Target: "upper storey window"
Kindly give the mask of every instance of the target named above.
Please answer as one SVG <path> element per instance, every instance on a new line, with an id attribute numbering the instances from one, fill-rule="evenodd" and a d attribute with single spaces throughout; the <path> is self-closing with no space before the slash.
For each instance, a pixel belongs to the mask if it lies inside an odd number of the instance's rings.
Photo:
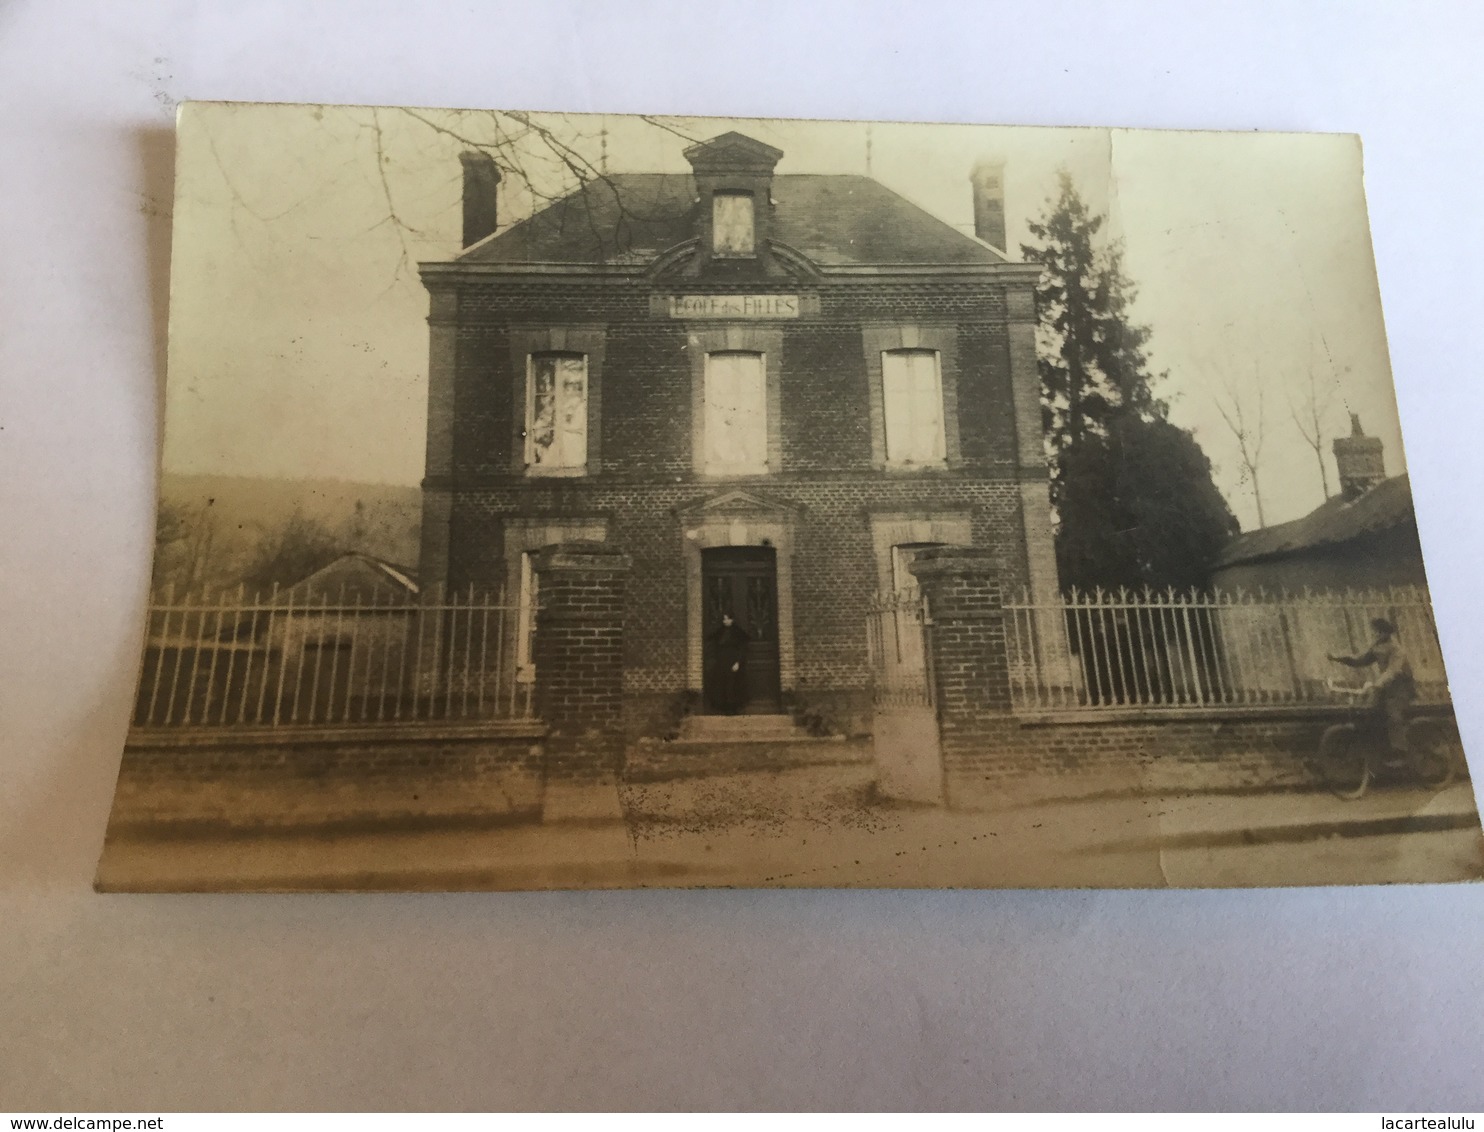
<path id="1" fill-rule="evenodd" d="M 525 461 L 529 475 L 582 475 L 587 464 L 588 402 L 587 357 L 581 353 L 533 353 L 529 358 L 526 406 Z"/>
<path id="2" fill-rule="evenodd" d="M 768 418 L 764 355 L 751 352 L 729 351 L 708 353 L 705 360 L 704 417 L 705 472 L 714 475 L 764 474 L 768 472 Z"/>
<path id="3" fill-rule="evenodd" d="M 885 351 L 882 356 L 882 374 L 887 462 L 889 466 L 906 467 L 944 466 L 946 458 L 942 383 L 938 352 L 934 350 L 901 349 Z"/>
<path id="4" fill-rule="evenodd" d="M 715 192 L 712 198 L 713 242 L 713 256 L 720 258 L 750 258 L 756 254 L 756 227 L 753 194 L 742 192 Z"/>

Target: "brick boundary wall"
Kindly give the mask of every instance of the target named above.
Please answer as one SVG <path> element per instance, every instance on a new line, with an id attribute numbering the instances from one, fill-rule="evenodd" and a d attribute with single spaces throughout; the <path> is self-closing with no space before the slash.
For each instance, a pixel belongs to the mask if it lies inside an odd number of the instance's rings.
<path id="1" fill-rule="evenodd" d="M 931 624 L 927 639 L 931 652 L 947 803 L 958 808 L 977 808 L 1035 797 L 1084 796 L 1102 793 L 1147 794 L 1310 788 L 1318 785 L 1310 763 L 1325 728 L 1349 713 L 1330 708 L 1216 709 L 1165 714 L 1154 709 L 1113 713 L 1067 713 L 1056 719 L 1021 719 L 1014 714 L 1005 633 L 1003 597 L 993 553 L 981 547 L 940 547 L 921 552 L 912 568 L 927 599 Z"/>
<path id="2" fill-rule="evenodd" d="M 538 613 L 532 653 L 536 672 L 534 702 L 537 715 L 547 724 L 546 775 L 550 778 L 597 779 L 617 777 L 624 746 L 623 717 L 623 651 L 626 581 L 632 563 L 628 555 L 607 543 L 573 542 L 552 545 L 537 553 L 532 563 L 537 577 Z"/>
<path id="3" fill-rule="evenodd" d="M 541 814 L 545 727 L 533 722 L 474 729 L 423 727 L 360 729 L 317 729 L 312 733 L 285 730 L 259 735 L 214 731 L 131 734 L 123 754 L 109 830 L 204 827 L 245 831 L 289 827 L 347 827 L 471 821 L 533 820 Z"/>
<path id="4" fill-rule="evenodd" d="M 994 736 L 988 736 L 979 748 L 960 757 L 950 769 L 955 804 L 974 806 L 1005 796 L 1036 794 L 1046 797 L 1085 795 L 1105 792 L 1153 794 L 1308 789 L 1322 786 L 1311 764 L 1324 729 L 1350 714 L 1343 709 L 1318 708 L 1304 710 L 1288 708 L 1219 710 L 1158 718 L 1100 718 L 1096 716 L 1030 722 L 1011 718 Z M 1447 725 L 1456 729 L 1450 710 L 1442 715 Z"/>
<path id="5" fill-rule="evenodd" d="M 946 767 L 949 795 L 955 805 L 973 809 L 1005 798 L 1090 796 L 1103 793 L 1148 795 L 1304 788 L 1317 785 L 1308 763 L 1329 720 L 1225 718 L 1139 722 L 1094 719 L 1028 725 L 1011 718 L 993 735 Z"/>

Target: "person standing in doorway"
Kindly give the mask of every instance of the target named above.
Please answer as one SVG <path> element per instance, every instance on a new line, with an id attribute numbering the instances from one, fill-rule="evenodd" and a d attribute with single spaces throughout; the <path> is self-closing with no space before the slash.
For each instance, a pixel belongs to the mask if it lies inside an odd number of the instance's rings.
<path id="1" fill-rule="evenodd" d="M 726 714 L 737 714 L 745 706 L 747 699 L 746 648 L 751 639 L 750 635 L 738 625 L 729 612 L 723 614 L 721 624 L 711 633 L 709 642 L 712 646 L 714 708 Z"/>

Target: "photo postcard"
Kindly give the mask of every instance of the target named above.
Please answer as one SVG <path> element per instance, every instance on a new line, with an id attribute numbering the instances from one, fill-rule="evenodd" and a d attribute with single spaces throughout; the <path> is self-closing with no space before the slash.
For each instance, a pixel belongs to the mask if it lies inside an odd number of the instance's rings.
<path id="1" fill-rule="evenodd" d="M 154 563 L 135 701 L 97 883 L 102 891 L 417 890 L 700 886 L 877 887 L 1253 886 L 1478 880 L 1484 848 L 1430 601 L 1399 427 L 1355 137 L 571 114 L 377 107 L 187 103 L 179 109 L 164 422 Z"/>

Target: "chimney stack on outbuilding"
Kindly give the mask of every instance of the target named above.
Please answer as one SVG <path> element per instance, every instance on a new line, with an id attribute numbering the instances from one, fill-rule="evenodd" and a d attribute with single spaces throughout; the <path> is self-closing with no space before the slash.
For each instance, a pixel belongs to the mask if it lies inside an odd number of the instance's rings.
<path id="1" fill-rule="evenodd" d="M 467 248 L 494 233 L 497 226 L 497 195 L 502 176 L 494 160 L 488 153 L 470 150 L 459 154 L 463 168 L 463 227 L 462 246 Z"/>
<path id="2" fill-rule="evenodd" d="M 1334 439 L 1333 446 L 1342 497 L 1348 500 L 1357 498 L 1386 479 L 1383 444 L 1380 438 L 1365 435 L 1357 414 L 1351 413 L 1351 436 Z"/>
<path id="3" fill-rule="evenodd" d="M 971 173 L 975 235 L 981 240 L 1002 251 L 1006 251 L 1005 195 L 1003 178 L 1005 163 L 1003 159 L 986 158 L 976 164 Z"/>

